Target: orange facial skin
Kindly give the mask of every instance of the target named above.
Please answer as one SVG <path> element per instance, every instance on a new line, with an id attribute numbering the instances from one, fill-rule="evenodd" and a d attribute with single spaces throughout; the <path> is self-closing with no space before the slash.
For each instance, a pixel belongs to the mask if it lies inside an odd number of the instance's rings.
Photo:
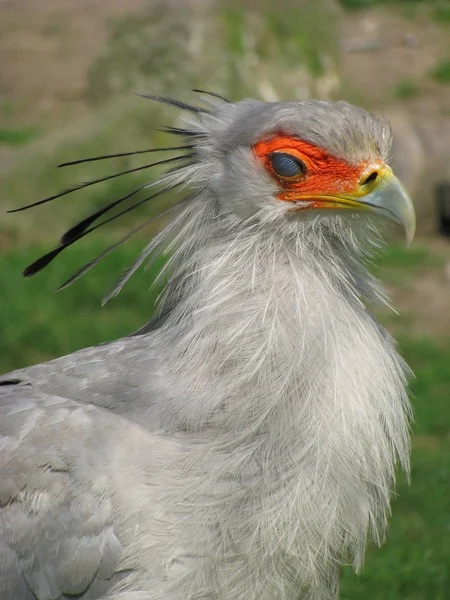
<path id="1" fill-rule="evenodd" d="M 356 164 L 352 164 L 331 155 L 326 151 L 307 142 L 280 134 L 269 140 L 261 141 L 254 145 L 253 149 L 257 157 L 263 161 L 268 172 L 284 189 L 278 196 L 280 200 L 293 202 L 303 200 L 309 202 L 303 207 L 296 206 L 297 210 L 309 208 L 344 208 L 337 202 L 336 197 L 350 195 L 354 197 L 361 196 L 361 181 L 365 173 L 382 168 L 384 164 L 381 160 L 369 165 L 366 161 Z M 270 154 L 274 152 L 285 152 L 301 160 L 306 166 L 306 173 L 290 179 L 281 177 L 274 172 L 271 166 Z M 343 201 L 350 208 L 350 201 Z"/>

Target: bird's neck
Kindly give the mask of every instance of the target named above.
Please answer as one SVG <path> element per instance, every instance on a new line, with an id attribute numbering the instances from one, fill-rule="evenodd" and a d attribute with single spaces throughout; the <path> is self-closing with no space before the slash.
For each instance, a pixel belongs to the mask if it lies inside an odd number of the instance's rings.
<path id="1" fill-rule="evenodd" d="M 397 455 L 406 467 L 408 459 L 407 402 L 404 384 L 404 367 L 390 339 L 365 309 L 362 299 L 377 295 L 376 286 L 343 242 L 311 233 L 311 237 L 283 236 L 269 227 L 220 235 L 215 231 L 193 257 L 188 271 L 184 271 L 182 292 L 166 326 L 158 334 L 157 345 L 167 384 L 161 415 L 163 428 L 181 431 L 195 440 L 197 432 L 202 431 L 195 467 L 211 479 L 210 490 L 216 490 L 217 514 L 222 516 L 225 529 L 235 527 L 230 537 L 246 548 L 245 530 L 260 532 L 261 558 L 277 548 L 293 566 L 293 591 L 300 581 L 320 576 L 320 563 L 331 561 L 323 572 L 330 572 L 347 547 L 350 559 L 359 564 L 369 528 L 374 532 L 384 528 Z M 205 508 L 204 519 L 210 519 L 214 503 Z M 238 488 L 229 496 L 226 491 L 230 485 Z M 193 480 L 192 492 L 194 505 L 196 486 Z"/>
<path id="2" fill-rule="evenodd" d="M 365 407 L 367 417 L 380 410 L 378 397 L 389 405 L 391 396 L 403 395 L 403 367 L 390 340 L 364 306 L 365 301 L 380 298 L 380 290 L 359 259 L 357 244 L 296 225 L 285 235 L 272 226 L 219 230 L 212 224 L 202 243 L 189 252 L 182 251 L 184 261 L 180 279 L 174 285 L 179 298 L 167 324 L 160 333 L 159 346 L 165 370 L 175 388 L 171 397 L 190 399 L 171 411 L 172 421 L 177 413 L 184 427 L 214 426 L 223 431 L 262 426 L 266 415 L 273 435 L 282 435 L 304 411 L 325 409 L 351 417 L 352 399 Z"/>

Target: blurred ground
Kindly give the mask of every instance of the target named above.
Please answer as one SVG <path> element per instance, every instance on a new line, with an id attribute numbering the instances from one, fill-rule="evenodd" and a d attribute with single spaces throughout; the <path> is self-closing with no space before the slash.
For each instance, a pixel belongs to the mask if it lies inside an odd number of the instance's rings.
<path id="1" fill-rule="evenodd" d="M 40 127 L 63 123 L 69 118 L 74 118 L 90 108 L 86 100 L 86 76 L 90 65 L 108 39 L 110 22 L 143 7 L 144 0 L 42 0 L 38 2 L 27 0 L 11 0 L 0 4 L 0 47 L 1 65 L 0 91 L 3 108 L 9 107 L 8 121 L 10 126 L 35 126 L 38 122 Z"/>
<path id="2" fill-rule="evenodd" d="M 400 342 L 400 347 L 417 375 L 413 390 L 416 423 L 414 427 L 412 488 L 400 481 L 388 543 L 381 551 L 370 551 L 367 566 L 359 579 L 346 572 L 342 597 L 348 600 L 447 600 L 450 587 L 450 463 L 450 240 L 437 236 L 434 189 L 437 182 L 450 179 L 450 2 L 446 0 L 409 0 L 380 2 L 376 0 L 240 0 L 12 0 L 0 2 L 0 210 L 42 199 L 75 183 L 142 164 L 141 160 L 125 158 L 108 165 L 95 163 L 65 170 L 54 168 L 59 162 L 98 154 L 146 148 L 167 143 L 167 137 L 154 127 L 177 122 L 178 112 L 135 97 L 132 92 L 168 93 L 192 101 L 191 87 L 215 90 L 236 99 L 250 95 L 268 100 L 306 97 L 343 98 L 390 117 L 396 134 L 395 169 L 411 190 L 418 213 L 419 236 L 409 251 L 396 240 L 374 264 L 375 273 L 385 281 L 399 314 L 377 308 L 379 318 Z M 31 211 L 3 216 L 0 222 L 0 372 L 36 362 L 126 334 L 150 318 L 154 302 L 148 291 L 155 272 L 137 273 L 116 300 L 101 310 L 100 299 L 146 242 L 153 229 L 109 257 L 74 287 L 55 296 L 50 293 L 82 263 L 99 253 L 145 215 L 157 214 L 167 205 L 165 198 L 100 233 L 95 240 L 87 238 L 35 279 L 25 281 L 20 274 L 24 266 L 54 245 L 59 235 L 78 218 L 149 179 L 144 172 L 125 182 L 122 177 Z"/>

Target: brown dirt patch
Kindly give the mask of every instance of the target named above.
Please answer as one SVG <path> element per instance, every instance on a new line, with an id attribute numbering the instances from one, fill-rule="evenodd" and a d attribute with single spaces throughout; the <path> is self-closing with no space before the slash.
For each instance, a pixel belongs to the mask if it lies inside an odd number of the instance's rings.
<path id="1" fill-rule="evenodd" d="M 419 11 L 407 17 L 399 11 L 383 8 L 348 13 L 344 21 L 342 67 L 344 81 L 357 88 L 370 105 L 382 106 L 391 104 L 396 98 L 396 91 L 398 84 L 406 80 L 418 85 L 418 97 L 401 98 L 401 104 L 427 115 L 432 111 L 444 111 L 450 107 L 450 86 L 441 86 L 430 77 L 430 73 L 437 61 L 448 58 L 450 47 L 450 27 L 442 27 L 432 19 L 429 10 Z"/>
<path id="2" fill-rule="evenodd" d="M 38 125 L 54 123 L 73 118 L 86 110 L 85 94 L 86 72 L 94 57 L 100 52 L 108 34 L 108 24 L 111 20 L 137 10 L 144 4 L 144 0 L 12 0 L 0 2 L 0 103 L 8 108 L 8 126 Z"/>

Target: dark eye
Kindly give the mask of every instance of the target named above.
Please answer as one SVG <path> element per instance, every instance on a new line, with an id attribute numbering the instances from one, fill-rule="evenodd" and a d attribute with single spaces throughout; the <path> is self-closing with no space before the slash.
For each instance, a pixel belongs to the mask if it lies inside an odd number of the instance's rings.
<path id="1" fill-rule="evenodd" d="M 306 172 L 306 165 L 298 158 L 288 153 L 278 152 L 274 152 L 269 155 L 272 170 L 278 175 L 283 178 L 293 178 Z"/>

